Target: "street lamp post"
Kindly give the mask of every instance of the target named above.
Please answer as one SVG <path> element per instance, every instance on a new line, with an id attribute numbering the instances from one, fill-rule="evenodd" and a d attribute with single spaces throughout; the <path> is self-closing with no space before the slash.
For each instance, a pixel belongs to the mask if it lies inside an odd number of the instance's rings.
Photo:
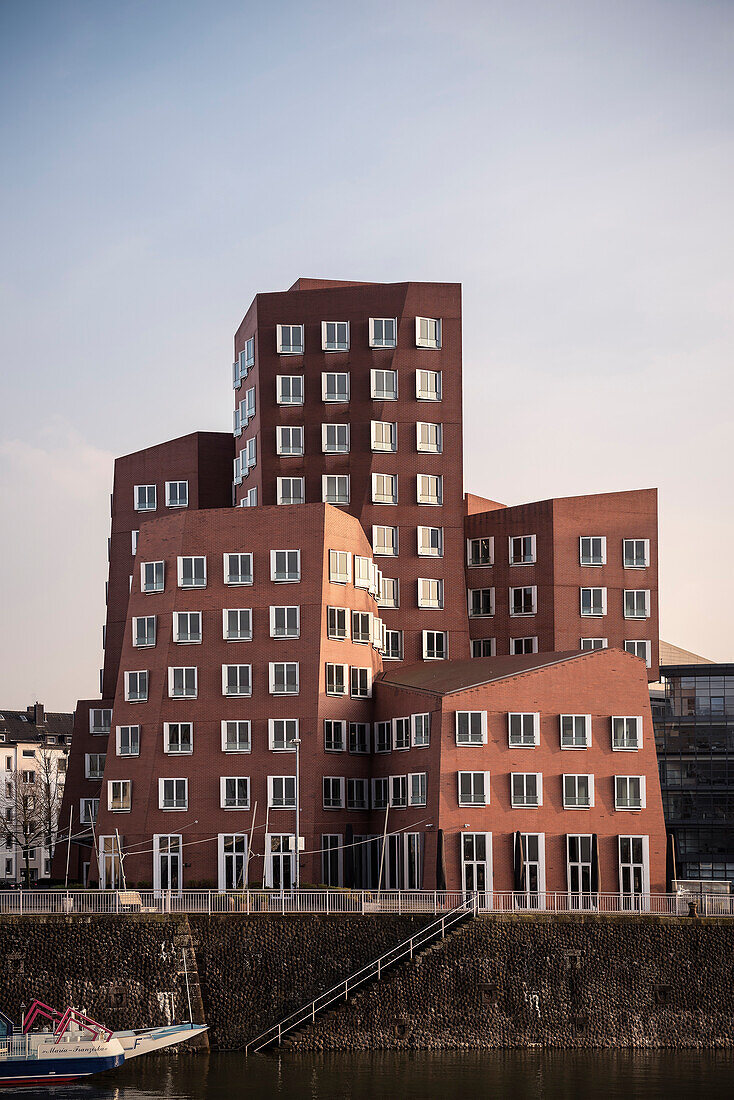
<path id="1" fill-rule="evenodd" d="M 292 742 L 295 747 L 296 757 L 295 798 L 295 813 L 296 819 L 295 842 L 295 888 L 297 892 L 300 887 L 300 853 L 299 849 L 300 831 L 300 749 L 301 741 L 300 737 L 295 737 Z"/>

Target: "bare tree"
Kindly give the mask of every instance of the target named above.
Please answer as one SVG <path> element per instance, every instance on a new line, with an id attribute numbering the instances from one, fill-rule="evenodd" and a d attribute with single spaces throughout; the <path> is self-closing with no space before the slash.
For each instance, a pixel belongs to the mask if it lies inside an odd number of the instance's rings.
<path id="1" fill-rule="evenodd" d="M 4 802 L 4 811 L 0 816 L 0 839 L 11 840 L 14 846 L 22 850 L 25 864 L 25 886 L 30 887 L 30 862 L 29 849 L 43 845 L 48 835 L 44 820 L 44 795 L 43 784 L 35 768 L 31 770 L 17 770 L 7 775 Z"/>
<path id="2" fill-rule="evenodd" d="M 63 796 L 64 786 L 58 767 L 59 754 L 43 747 L 36 755 L 37 775 L 37 782 L 40 786 L 39 799 L 40 818 L 45 834 L 45 846 L 48 850 L 49 856 L 53 857 L 59 831 L 59 819 Z"/>

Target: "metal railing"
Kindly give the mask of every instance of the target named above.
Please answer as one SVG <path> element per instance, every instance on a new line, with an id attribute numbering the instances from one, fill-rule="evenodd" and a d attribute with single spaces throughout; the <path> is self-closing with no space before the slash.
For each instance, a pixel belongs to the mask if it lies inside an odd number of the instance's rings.
<path id="1" fill-rule="evenodd" d="M 262 1033 L 244 1046 L 245 1053 L 258 1052 L 275 1042 L 280 1045 L 284 1035 L 305 1023 L 314 1021 L 317 1015 L 338 1001 L 348 999 L 349 994 L 371 980 L 380 980 L 383 972 L 405 957 L 412 958 L 415 953 L 439 939 L 443 939 L 446 933 L 469 916 L 477 916 L 477 894 L 471 894 L 457 906 L 426 926 L 417 933 L 372 961 Z"/>
<path id="2" fill-rule="evenodd" d="M 146 913 L 277 915 L 317 914 L 331 916 L 370 914 L 410 915 L 415 914 L 440 915 L 458 907 L 469 898 L 476 897 L 477 911 L 483 913 L 571 913 L 670 916 L 688 916 L 690 904 L 694 902 L 698 916 L 734 917 L 734 894 L 637 894 L 601 893 L 573 894 L 562 890 L 538 893 L 503 891 L 471 893 L 459 891 L 386 891 L 321 889 L 292 891 L 265 890 L 221 891 L 203 889 L 182 891 L 141 889 L 100 890 L 93 889 L 57 890 L 0 890 L 0 915 L 78 915 Z"/>

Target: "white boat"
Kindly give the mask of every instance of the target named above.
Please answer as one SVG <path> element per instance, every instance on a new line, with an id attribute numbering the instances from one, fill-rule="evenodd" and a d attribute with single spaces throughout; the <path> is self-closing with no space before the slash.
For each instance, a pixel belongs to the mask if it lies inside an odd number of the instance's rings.
<path id="1" fill-rule="evenodd" d="M 202 1025 L 190 1023 L 182 1023 L 163 1027 L 139 1029 L 114 1032 L 112 1038 L 121 1044 L 126 1061 L 130 1059 L 187 1041 L 207 1030 L 207 1025 Z"/>

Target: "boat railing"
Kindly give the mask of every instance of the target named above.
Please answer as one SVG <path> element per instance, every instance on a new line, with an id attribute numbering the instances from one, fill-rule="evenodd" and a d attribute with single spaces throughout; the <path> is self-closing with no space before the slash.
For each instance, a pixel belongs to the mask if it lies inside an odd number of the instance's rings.
<path id="1" fill-rule="evenodd" d="M 23 1060 L 32 1060 L 38 1058 L 38 1048 L 30 1042 L 30 1035 L 18 1034 L 6 1038 L 0 1039 L 0 1060 L 10 1060 L 14 1059 Z"/>

